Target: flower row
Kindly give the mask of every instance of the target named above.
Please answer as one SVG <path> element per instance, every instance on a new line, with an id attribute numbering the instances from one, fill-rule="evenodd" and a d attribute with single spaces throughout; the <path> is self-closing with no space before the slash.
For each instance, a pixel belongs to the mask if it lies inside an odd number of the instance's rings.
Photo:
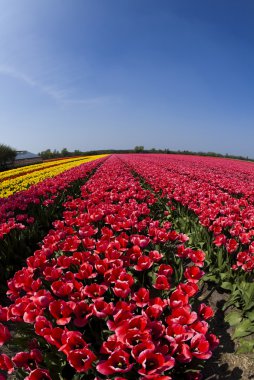
<path id="1" fill-rule="evenodd" d="M 153 155 L 153 161 L 162 166 L 191 179 L 208 183 L 223 190 L 231 195 L 238 197 L 244 196 L 250 203 L 254 204 L 254 178 L 253 174 L 254 170 L 253 163 L 244 161 L 234 160 L 229 160 L 217 158 L 192 156 L 176 155 L 164 156 L 162 160 L 162 155 Z M 150 160 L 151 156 L 147 155 L 148 156 L 143 156 L 146 160 Z"/>
<path id="2" fill-rule="evenodd" d="M 85 177 L 102 162 L 103 158 L 101 158 L 82 164 L 79 163 L 76 167 L 66 170 L 52 178 L 48 178 L 43 181 L 31 186 L 28 190 L 22 191 L 9 196 L 8 198 L 0 199 L 0 239 L 9 233 L 12 229 L 23 229 L 34 223 L 34 218 L 32 206 L 37 205 L 41 207 L 47 207 L 52 204 L 53 204 L 58 195 L 68 188 L 74 182 Z"/>
<path id="3" fill-rule="evenodd" d="M 30 172 L 35 172 L 33 171 L 44 169 L 52 167 L 50 166 L 60 165 L 67 162 L 72 161 L 83 159 L 85 157 L 79 157 L 77 158 L 64 158 L 66 159 L 61 158 L 60 160 L 58 159 L 51 160 L 50 162 L 46 161 L 45 162 L 36 164 L 24 166 L 8 170 L 0 173 L 0 182 L 4 181 L 8 179 L 17 177 L 18 176 L 26 174 Z"/>
<path id="4" fill-rule="evenodd" d="M 30 186 L 38 183 L 48 178 L 56 176 L 65 171 L 80 165 L 98 158 L 103 157 L 103 155 L 99 156 L 95 156 L 79 158 L 74 160 L 72 159 L 66 160 L 59 164 L 59 160 L 55 165 L 47 165 L 46 167 L 42 166 L 39 169 L 38 167 L 30 170 L 28 172 L 24 169 L 23 173 L 7 179 L 1 183 L 0 194 L 0 198 L 6 198 L 14 194 L 23 190 L 27 190 Z"/>
<path id="5" fill-rule="evenodd" d="M 205 170 L 200 171 L 198 165 L 195 166 L 195 178 L 192 170 L 187 176 L 188 169 L 182 174 L 183 161 L 178 167 L 178 161 L 171 162 L 163 156 L 150 156 L 140 155 L 138 156 L 125 156 L 124 160 L 158 192 L 162 191 L 162 195 L 166 197 L 170 200 L 174 200 L 185 206 L 197 215 L 201 224 L 209 229 L 214 234 L 214 244 L 218 246 L 224 246 L 227 251 L 230 255 L 237 255 L 233 268 L 236 269 L 240 267 L 246 271 L 252 271 L 254 268 L 254 206 L 244 196 L 237 198 L 222 190 L 224 185 L 218 186 L 218 183 L 214 185 L 207 182 L 207 176 Z M 202 163 L 203 158 L 199 161 Z"/>

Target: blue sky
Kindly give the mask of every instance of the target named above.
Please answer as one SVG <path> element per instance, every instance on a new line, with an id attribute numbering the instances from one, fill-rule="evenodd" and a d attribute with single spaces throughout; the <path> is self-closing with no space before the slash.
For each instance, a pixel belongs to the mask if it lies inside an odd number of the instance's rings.
<path id="1" fill-rule="evenodd" d="M 48 148 L 53 149 L 83 150 L 116 148 L 123 149 L 143 145 L 147 148 L 183 149 L 238 154 L 254 158 L 254 1 L 248 0 L 96 0 L 0 0 L 0 143 L 8 144 L 19 150 L 26 150 L 37 153 Z"/>

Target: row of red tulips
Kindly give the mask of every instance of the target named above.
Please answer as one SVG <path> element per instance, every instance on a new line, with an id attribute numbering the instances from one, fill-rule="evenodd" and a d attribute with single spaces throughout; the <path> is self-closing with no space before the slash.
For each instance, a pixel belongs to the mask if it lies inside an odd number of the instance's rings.
<path id="1" fill-rule="evenodd" d="M 7 344 L 11 338 L 6 323 L 29 324 L 33 329 L 35 338 L 29 352 L 21 351 L 11 356 L 0 354 L 1 379 L 5 379 L 5 372 L 21 374 L 27 379 L 58 379 L 62 378 L 89 379 L 142 379 L 167 380 L 179 378 L 200 379 L 202 363 L 211 357 L 212 351 L 218 343 L 216 336 L 210 333 L 208 321 L 213 315 L 211 308 L 197 301 L 199 279 L 203 276 L 204 252 L 185 247 L 188 236 L 172 230 L 171 225 L 166 219 L 157 220 L 154 216 L 154 211 L 159 205 L 153 193 L 142 188 L 138 180 L 134 178 L 127 167 L 117 157 L 112 157 L 103 164 L 83 187 L 81 197 L 69 199 L 64 205 L 63 219 L 53 222 L 54 227 L 43 240 L 40 249 L 27 259 L 27 266 L 17 272 L 8 283 L 11 306 L 0 309 L 0 345 Z M 57 364 L 53 361 L 52 356 L 57 357 Z"/>
<path id="2" fill-rule="evenodd" d="M 162 156 L 157 155 L 153 155 L 158 164 L 164 162 L 163 167 L 170 165 L 170 170 L 182 175 L 188 176 L 191 180 L 204 181 L 225 191 L 234 196 L 239 197 L 243 196 L 249 200 L 247 201 L 254 203 L 254 187 L 253 166 L 252 162 L 206 157 L 190 156 L 176 155 L 164 156 L 163 161 L 161 160 Z M 157 161 L 156 157 L 161 159 Z"/>
<path id="3" fill-rule="evenodd" d="M 184 173 L 182 174 L 184 161 L 179 165 L 177 160 L 173 163 L 163 156 L 150 156 L 140 155 L 138 156 L 125 156 L 124 161 L 128 163 L 131 167 L 151 185 L 156 192 L 162 192 L 162 196 L 167 197 L 169 201 L 176 201 L 191 210 L 198 216 L 200 223 L 211 231 L 214 236 L 214 244 L 219 247 L 224 246 L 229 255 L 234 255 L 235 259 L 232 268 L 235 269 L 241 268 L 245 271 L 251 272 L 254 268 L 254 207 L 250 199 L 253 189 L 250 189 L 248 197 L 242 196 L 238 198 L 231 195 L 221 188 L 227 187 L 223 181 L 219 185 L 217 177 L 216 184 L 210 183 L 210 177 L 202 167 L 203 157 L 198 165 L 198 159 L 196 158 L 194 169 L 190 170 L 187 164 Z M 235 183 L 234 193 L 237 187 L 236 177 L 231 179 L 231 185 Z M 223 162 L 228 163 L 225 159 Z"/>

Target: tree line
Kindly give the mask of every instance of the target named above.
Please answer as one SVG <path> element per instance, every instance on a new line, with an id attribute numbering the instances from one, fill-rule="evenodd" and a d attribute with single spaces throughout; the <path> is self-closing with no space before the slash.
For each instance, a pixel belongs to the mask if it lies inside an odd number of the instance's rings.
<path id="1" fill-rule="evenodd" d="M 92 155 L 105 154 L 113 154 L 136 153 L 149 153 L 172 154 L 180 154 L 189 155 L 206 156 L 228 158 L 243 160 L 248 160 L 254 162 L 254 159 L 247 157 L 229 154 L 223 154 L 212 152 L 195 152 L 187 150 L 156 149 L 154 148 L 149 149 L 145 149 L 144 146 L 136 146 L 132 149 L 113 149 L 95 150 L 85 151 L 75 150 L 72 152 L 67 149 L 68 148 L 63 148 L 61 151 L 48 149 L 43 151 L 38 154 L 44 160 L 48 159 L 61 158 L 76 156 Z M 13 167 L 17 153 L 15 149 L 7 145 L 0 143 L 0 171 Z"/>
<path id="2" fill-rule="evenodd" d="M 254 159 L 252 159 L 247 156 L 236 155 L 228 154 L 224 154 L 213 152 L 200 152 L 202 151 L 197 152 L 186 150 L 157 149 L 156 148 L 146 149 L 142 146 L 136 146 L 132 149 L 111 149 L 95 150 L 85 151 L 75 150 L 71 152 L 66 148 L 64 148 L 60 151 L 56 150 L 50 151 L 52 150 L 48 149 L 39 153 L 42 159 L 48 159 L 66 157 L 89 155 L 108 154 L 114 154 L 137 153 L 148 153 L 169 154 L 178 154 L 189 155 L 206 156 L 226 158 L 230 158 L 234 159 L 254 161 Z"/>

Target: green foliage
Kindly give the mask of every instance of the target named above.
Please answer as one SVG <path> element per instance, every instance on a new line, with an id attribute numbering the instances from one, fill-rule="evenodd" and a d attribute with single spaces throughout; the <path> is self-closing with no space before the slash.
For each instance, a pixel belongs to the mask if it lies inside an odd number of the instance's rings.
<path id="1" fill-rule="evenodd" d="M 64 157 L 68 157 L 70 152 L 66 149 L 68 148 L 63 148 L 61 151 L 61 156 Z"/>
<path id="2" fill-rule="evenodd" d="M 224 310 L 231 306 L 236 306 L 241 309 L 243 313 L 252 312 L 254 311 L 254 284 L 253 282 L 249 282 L 236 280 L 232 286 L 230 296 L 228 300 L 225 304 L 224 306 Z"/>
<path id="3" fill-rule="evenodd" d="M 230 313 L 226 315 L 225 320 L 227 322 L 231 325 L 229 326 L 237 326 L 242 320 L 242 313 L 239 311 L 235 310 Z"/>
<path id="4" fill-rule="evenodd" d="M 61 157 L 61 153 L 60 155 L 59 151 L 55 150 L 52 152 L 51 149 L 47 149 L 47 150 L 41 152 L 38 154 L 42 157 L 41 158 L 46 160 L 47 159 L 56 158 Z"/>
<path id="5" fill-rule="evenodd" d="M 12 165 L 15 159 L 17 152 L 16 154 L 16 150 L 15 150 L 9 146 L 8 146 L 4 144 L 0 144 L 0 170 L 4 170 L 8 168 L 9 165 Z"/>
<path id="6" fill-rule="evenodd" d="M 136 153 L 140 153 L 144 152 L 144 146 L 135 146 L 134 151 Z"/>
<path id="7" fill-rule="evenodd" d="M 249 353 L 254 351 L 254 340 L 241 339 L 240 343 L 239 341 L 239 346 L 237 350 L 237 353 L 240 354 L 244 354 Z"/>
<path id="8" fill-rule="evenodd" d="M 253 333 L 254 333 L 254 323 L 253 323 L 248 319 L 244 319 L 241 323 L 236 326 L 235 331 L 233 335 L 233 339 L 240 338 L 247 336 Z"/>

